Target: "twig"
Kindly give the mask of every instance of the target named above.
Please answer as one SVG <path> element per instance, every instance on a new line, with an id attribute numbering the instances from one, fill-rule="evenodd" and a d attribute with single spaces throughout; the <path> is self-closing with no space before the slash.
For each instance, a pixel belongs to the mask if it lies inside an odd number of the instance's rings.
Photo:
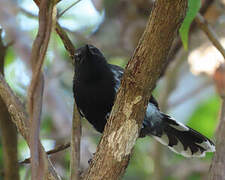
<path id="1" fill-rule="evenodd" d="M 60 37 L 64 45 L 64 46 L 68 52 L 72 60 L 73 58 L 74 60 L 75 49 L 74 45 L 73 45 L 65 31 L 64 32 L 63 27 L 62 29 L 60 25 L 57 21 L 56 26 L 56 28 L 55 29 L 58 34 Z"/>
<path id="2" fill-rule="evenodd" d="M 195 19 L 196 22 L 201 29 L 202 30 L 203 30 L 209 39 L 220 52 L 223 56 L 225 60 L 225 50 L 222 45 L 219 41 L 217 36 L 213 29 L 212 28 L 207 22 L 204 17 L 200 14 L 198 14 Z"/>
<path id="3" fill-rule="evenodd" d="M 57 147 L 53 149 L 46 152 L 47 155 L 51 155 L 64 150 L 70 147 L 70 142 L 65 144 L 64 144 Z M 30 158 L 28 158 L 24 160 L 19 162 L 19 164 L 26 164 L 30 163 Z"/>
<path id="4" fill-rule="evenodd" d="M 72 127 L 71 144 L 71 153 L 70 170 L 70 180 L 78 180 L 80 179 L 79 175 L 80 161 L 80 147 L 81 129 L 81 121 L 80 117 L 76 104 L 76 102 L 74 102 L 73 115 Z"/>
<path id="5" fill-rule="evenodd" d="M 78 0 L 73 3 L 71 5 L 61 12 L 59 14 L 57 18 L 59 19 L 64 13 L 77 4 L 82 0 Z"/>

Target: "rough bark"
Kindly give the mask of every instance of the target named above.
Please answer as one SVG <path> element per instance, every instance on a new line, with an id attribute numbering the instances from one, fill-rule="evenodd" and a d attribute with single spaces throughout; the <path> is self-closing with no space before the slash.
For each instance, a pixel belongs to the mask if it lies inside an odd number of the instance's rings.
<path id="1" fill-rule="evenodd" d="M 156 0 L 145 30 L 132 58 L 127 65 L 121 85 L 111 114 L 106 126 L 95 156 L 87 172 L 84 176 L 84 180 L 99 179 L 105 179 L 109 180 L 118 179 L 123 175 L 129 161 L 131 152 L 138 136 L 139 132 L 144 116 L 147 103 L 156 82 L 166 63 L 168 53 L 171 45 L 175 37 L 185 15 L 187 6 L 187 0 L 172 0 L 168 1 L 160 0 Z"/>

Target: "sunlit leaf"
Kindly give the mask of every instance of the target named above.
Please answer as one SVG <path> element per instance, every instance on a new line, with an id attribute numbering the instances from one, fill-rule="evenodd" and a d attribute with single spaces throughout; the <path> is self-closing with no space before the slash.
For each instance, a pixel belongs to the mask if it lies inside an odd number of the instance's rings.
<path id="1" fill-rule="evenodd" d="M 188 3 L 188 10 L 185 18 L 182 25 L 181 24 L 181 29 L 180 27 L 179 31 L 184 48 L 186 51 L 188 48 L 188 35 L 190 27 L 191 24 L 198 12 L 201 6 L 201 0 L 189 0 Z"/>

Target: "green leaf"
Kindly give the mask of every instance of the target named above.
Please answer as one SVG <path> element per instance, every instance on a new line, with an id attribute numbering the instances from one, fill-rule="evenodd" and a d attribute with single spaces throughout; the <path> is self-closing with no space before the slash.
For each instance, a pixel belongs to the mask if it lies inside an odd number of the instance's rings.
<path id="1" fill-rule="evenodd" d="M 188 10 L 185 18 L 182 25 L 181 26 L 179 30 L 179 31 L 184 48 L 186 51 L 188 48 L 188 35 L 190 27 L 192 22 L 196 16 L 201 6 L 201 0 L 189 0 L 188 3 Z"/>

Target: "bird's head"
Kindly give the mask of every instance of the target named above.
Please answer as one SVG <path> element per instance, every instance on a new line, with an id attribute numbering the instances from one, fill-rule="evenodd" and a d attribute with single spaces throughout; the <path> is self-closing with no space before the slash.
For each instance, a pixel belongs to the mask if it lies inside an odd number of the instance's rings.
<path id="1" fill-rule="evenodd" d="M 91 63 L 104 62 L 105 60 L 105 59 L 103 55 L 100 51 L 99 49 L 92 45 L 86 44 L 86 45 L 76 50 L 75 55 L 75 65 L 79 65 L 78 66 L 84 63 L 89 63 L 93 64 Z"/>
<path id="2" fill-rule="evenodd" d="M 102 53 L 101 53 L 99 49 L 92 45 L 86 45 L 76 50 L 75 55 L 75 73 L 78 78 L 78 75 L 80 79 L 84 79 L 86 81 L 92 81 L 95 79 L 101 79 L 103 76 L 103 74 L 107 73 L 109 70 L 108 64 Z"/>

